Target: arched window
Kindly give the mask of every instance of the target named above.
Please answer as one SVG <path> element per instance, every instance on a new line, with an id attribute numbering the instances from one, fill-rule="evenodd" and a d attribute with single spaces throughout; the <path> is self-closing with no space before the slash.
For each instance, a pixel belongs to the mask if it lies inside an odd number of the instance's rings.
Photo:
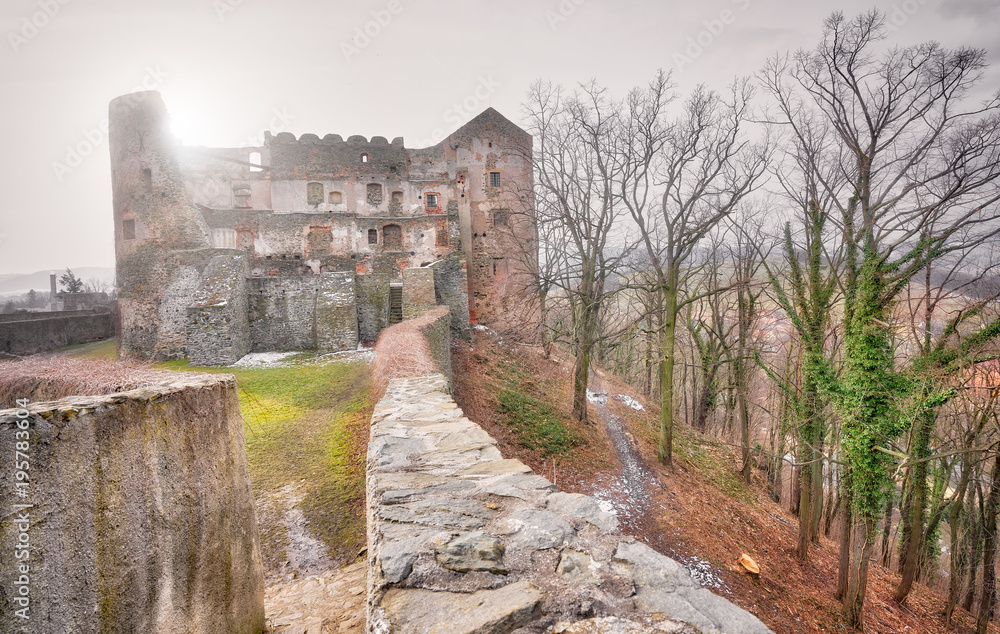
<path id="1" fill-rule="evenodd" d="M 401 226 L 392 224 L 383 226 L 383 248 L 388 251 L 397 251 L 402 250 L 402 235 Z"/>
<path id="2" fill-rule="evenodd" d="M 360 157 L 361 162 L 366 164 L 369 160 L 369 155 L 366 153 L 362 153 Z"/>
<path id="3" fill-rule="evenodd" d="M 329 203 L 334 204 L 342 204 L 342 192 L 338 191 L 331 191 L 329 194 Z"/>

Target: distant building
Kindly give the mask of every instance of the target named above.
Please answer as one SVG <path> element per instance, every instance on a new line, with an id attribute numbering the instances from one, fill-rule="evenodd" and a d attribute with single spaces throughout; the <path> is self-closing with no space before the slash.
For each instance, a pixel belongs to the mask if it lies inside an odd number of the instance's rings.
<path id="1" fill-rule="evenodd" d="M 312 349 L 327 351 L 352 348 L 360 341 L 371 341 L 391 322 L 439 302 L 451 306 L 454 332 L 468 333 L 470 321 L 500 326 L 511 289 L 532 264 L 519 246 L 534 244 L 536 230 L 525 211 L 532 203 L 531 137 L 491 107 L 432 148 L 406 149 L 402 139 L 301 135 L 266 133 L 262 147 L 222 148 L 182 147 L 169 132 L 166 108 L 157 91 L 122 96 L 111 102 L 109 120 L 121 350 L 124 357 L 154 360 L 188 357 L 201 364 L 229 364 L 248 352 Z"/>

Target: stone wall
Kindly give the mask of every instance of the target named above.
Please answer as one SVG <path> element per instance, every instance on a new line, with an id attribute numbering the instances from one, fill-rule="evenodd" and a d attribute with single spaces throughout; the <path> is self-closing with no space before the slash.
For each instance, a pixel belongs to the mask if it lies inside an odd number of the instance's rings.
<path id="1" fill-rule="evenodd" d="M 114 313 L 108 312 L 72 311 L 71 314 L 51 313 L 25 313 L 23 319 L 17 319 L 18 315 L 7 315 L 0 323 L 0 353 L 11 355 L 26 355 L 49 351 L 61 347 L 112 338 L 116 333 L 117 320 Z"/>
<path id="2" fill-rule="evenodd" d="M 446 259 L 440 260 L 431 265 L 434 276 L 435 303 L 439 305 L 446 305 L 450 308 L 452 336 L 461 340 L 471 341 L 471 326 L 469 317 L 468 286 L 466 275 L 465 262 L 456 256 L 450 256 Z"/>
<path id="3" fill-rule="evenodd" d="M 315 312 L 317 349 L 320 353 L 356 349 L 358 344 L 358 315 L 355 292 L 355 274 L 351 272 L 340 272 L 336 273 L 324 273 L 321 277 L 321 289 L 317 295 Z"/>
<path id="4" fill-rule="evenodd" d="M 696 584 L 682 565 L 618 531 L 616 516 L 602 511 L 593 497 L 563 493 L 518 460 L 504 459 L 491 436 L 465 417 L 449 395 L 445 376 L 393 380 L 374 411 L 367 462 L 368 558 L 368 633 L 427 632 L 443 626 L 450 632 L 542 632 L 558 626 L 565 632 L 663 632 L 756 634 L 770 632 L 756 617 Z"/>
<path id="5" fill-rule="evenodd" d="M 250 339 L 247 304 L 247 279 L 249 268 L 246 255 L 218 255 L 210 261 L 201 278 L 201 286 L 191 305 L 187 309 L 187 355 L 192 365 L 228 365 L 236 362 L 250 351 Z"/>
<path id="6" fill-rule="evenodd" d="M 18 497 L 8 461 L 0 482 L 0 543 L 13 556 L 15 544 L 28 544 L 27 557 L 0 567 L 0 632 L 47 634 L 55 632 L 260 633 L 264 626 L 262 562 L 235 383 L 231 375 L 184 375 L 161 384 L 104 396 L 80 396 L 33 404 L 26 411 L 0 410 L 0 453 L 13 459 L 17 442 L 27 442 L 30 479 L 26 497 Z M 28 607 L 27 621 L 14 612 Z M 18 589 L 27 586 L 27 606 Z M 2 395 L 8 405 L 16 395 Z"/>
<path id="7" fill-rule="evenodd" d="M 435 281 L 433 269 L 424 267 L 415 267 L 403 269 L 403 303 L 402 307 L 403 313 L 403 319 L 413 319 L 423 314 L 434 307 L 437 303 L 435 299 Z"/>
<path id="8" fill-rule="evenodd" d="M 315 327 L 316 299 L 321 280 L 319 276 L 296 276 L 292 277 L 253 277 L 248 280 L 248 314 L 252 352 L 283 351 L 296 351 L 316 348 L 316 332 Z"/>

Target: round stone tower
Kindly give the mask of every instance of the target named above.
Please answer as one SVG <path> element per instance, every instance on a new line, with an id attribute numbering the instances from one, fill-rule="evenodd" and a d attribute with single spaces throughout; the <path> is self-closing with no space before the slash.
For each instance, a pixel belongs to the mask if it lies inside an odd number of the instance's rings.
<path id="1" fill-rule="evenodd" d="M 109 108 L 109 140 L 112 178 L 121 357 L 150 361 L 184 357 L 184 306 L 171 304 L 184 298 L 173 291 L 189 283 L 196 271 L 190 269 L 191 252 L 211 248 L 210 231 L 186 192 L 176 156 L 177 142 L 170 131 L 166 107 L 159 92 L 149 91 L 124 95 L 112 101 Z"/>

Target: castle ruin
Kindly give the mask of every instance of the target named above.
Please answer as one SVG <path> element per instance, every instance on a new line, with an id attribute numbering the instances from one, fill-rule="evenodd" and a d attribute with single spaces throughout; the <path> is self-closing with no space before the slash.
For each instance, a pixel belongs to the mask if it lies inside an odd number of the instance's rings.
<path id="1" fill-rule="evenodd" d="M 155 361 L 188 357 L 194 365 L 229 365 L 249 352 L 315 350 L 323 353 L 356 348 L 359 342 L 373 342 L 384 327 L 440 304 L 449 305 L 455 336 L 466 336 L 472 322 L 502 327 L 514 282 L 532 268 L 530 252 L 537 232 L 526 211 L 532 203 L 531 137 L 491 107 L 433 147 L 410 149 L 398 138 L 329 135 L 265 133 L 264 144 L 256 147 L 216 148 L 182 146 L 169 130 L 167 108 L 157 91 L 124 95 L 111 102 L 109 116 L 121 357 Z"/>

